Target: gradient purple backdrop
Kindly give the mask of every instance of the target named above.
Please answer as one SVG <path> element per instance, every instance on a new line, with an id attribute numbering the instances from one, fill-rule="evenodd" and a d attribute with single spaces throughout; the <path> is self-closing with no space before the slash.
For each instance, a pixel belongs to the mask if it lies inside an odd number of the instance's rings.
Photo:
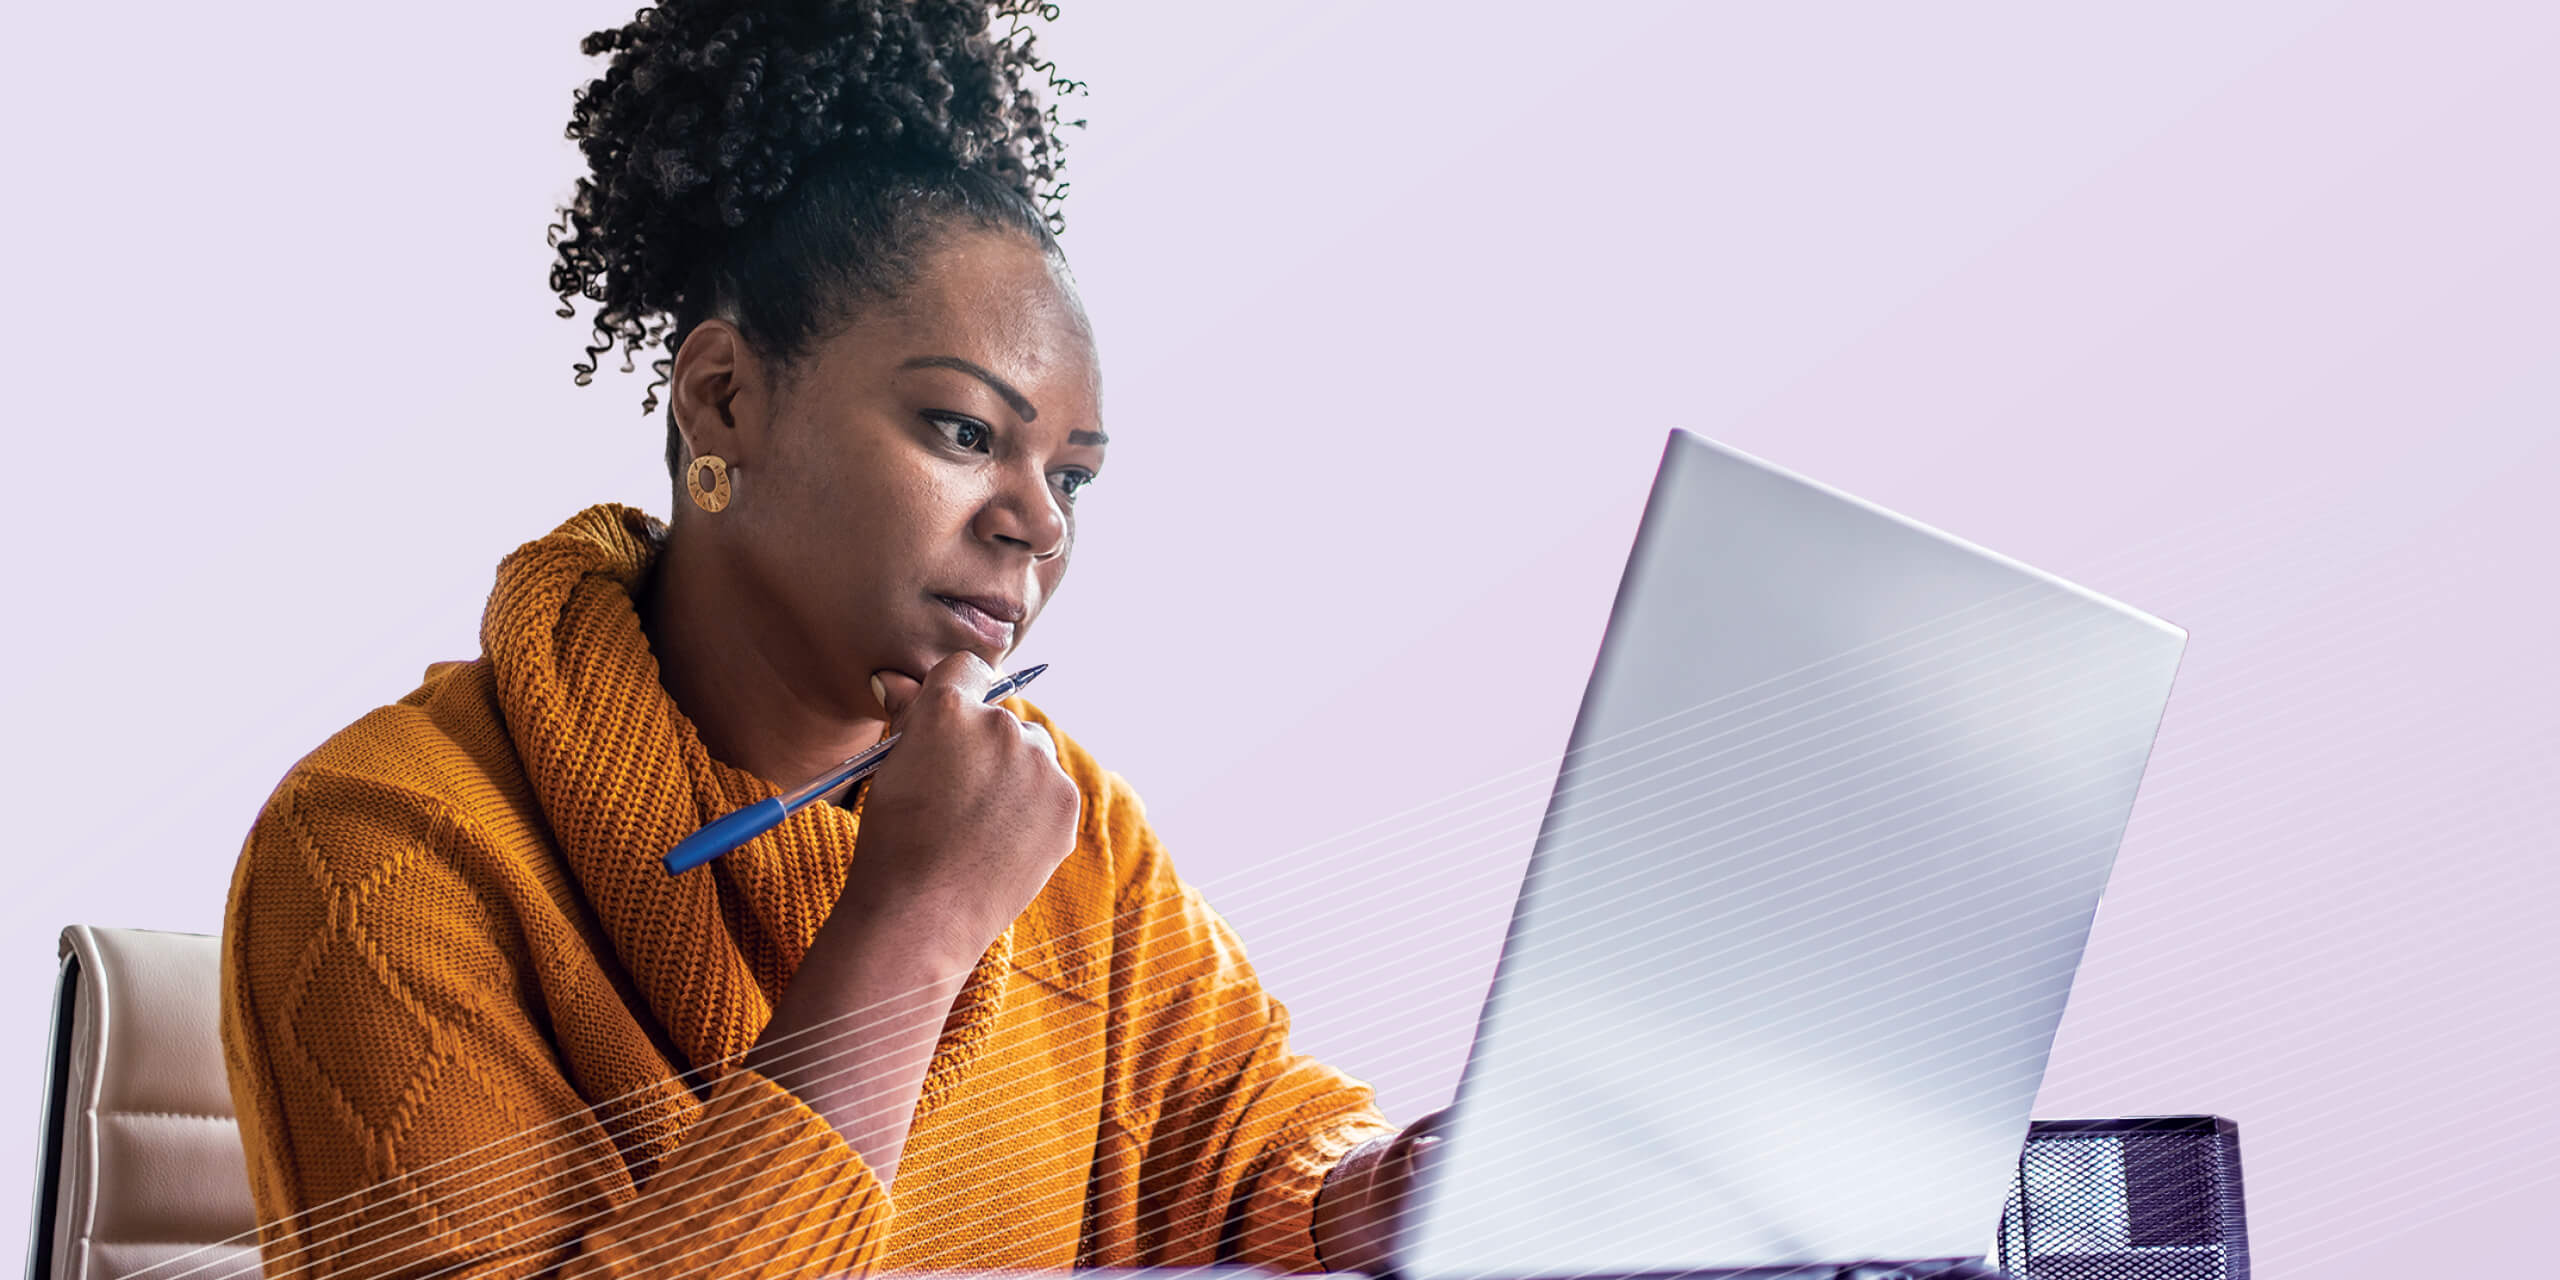
<path id="1" fill-rule="evenodd" d="M 1039 700 L 1137 789 L 1182 868 L 1235 923 L 1311 1049 L 1373 1081 L 1401 1120 L 1450 1090 L 1666 428 L 1689 427 L 2171 619 L 2194 637 L 2037 1113 L 2221 1112 L 2240 1121 L 2260 1274 L 2379 1278 L 2540 1252 L 2555 1175 L 2560 777 L 2552 595 L 2560 525 L 2560 7 L 2526 3 L 1823 6 L 1304 4 L 1279 9 L 1071 0 L 1042 43 L 1078 79 L 1066 240 L 1102 338 L 1114 460 L 1084 501 L 1078 565 L 1021 656 L 1056 663 Z M 6 769 L 17 833 L 0 962 L 0 1104 L 21 1116 L 0 1204 L 28 1185 L 55 930 L 72 921 L 212 931 L 247 820 L 294 758 L 446 657 L 468 656 L 496 558 L 594 500 L 669 503 L 639 378 L 569 385 L 581 324 L 551 316 L 542 230 L 578 163 L 560 135 L 584 34 L 632 5 L 461 3 L 418 11 L 359 6 L 56 6 L 16 19 L 7 350 L 14 355 Z"/>

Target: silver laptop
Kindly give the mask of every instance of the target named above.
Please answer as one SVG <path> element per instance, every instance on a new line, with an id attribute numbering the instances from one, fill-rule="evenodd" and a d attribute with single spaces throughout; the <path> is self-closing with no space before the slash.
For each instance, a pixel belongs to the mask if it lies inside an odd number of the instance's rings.
<path id="1" fill-rule="evenodd" d="M 1981 1258 L 1991 1244 L 2056 1029 L 2186 641 L 2178 627 L 1681 430 L 1671 433 L 1532 858 L 1433 1177 L 1421 1191 L 1395 1270 L 1412 1279 L 1831 1273 L 1854 1262 Z"/>

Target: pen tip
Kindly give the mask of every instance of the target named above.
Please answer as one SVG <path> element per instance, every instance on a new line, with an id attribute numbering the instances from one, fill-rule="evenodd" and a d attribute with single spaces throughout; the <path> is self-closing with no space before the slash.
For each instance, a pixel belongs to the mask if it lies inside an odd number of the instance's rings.
<path id="1" fill-rule="evenodd" d="M 1048 663 L 1036 664 L 1017 673 L 1013 678 L 1013 687 L 1017 691 L 1026 686 L 1035 678 L 1047 669 Z"/>

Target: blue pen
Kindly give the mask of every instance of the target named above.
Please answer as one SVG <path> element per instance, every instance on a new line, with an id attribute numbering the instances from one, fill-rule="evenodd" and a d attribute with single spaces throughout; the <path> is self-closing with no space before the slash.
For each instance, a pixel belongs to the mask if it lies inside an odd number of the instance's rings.
<path id="1" fill-rule="evenodd" d="M 794 812 L 828 792 L 869 775 L 903 734 L 892 734 L 815 779 L 791 791 L 726 814 L 681 841 L 663 857 L 668 873 L 678 874 L 708 862 L 776 826 Z M 997 682 L 981 701 L 991 704 L 1027 685 L 1048 666 L 1043 662 Z"/>

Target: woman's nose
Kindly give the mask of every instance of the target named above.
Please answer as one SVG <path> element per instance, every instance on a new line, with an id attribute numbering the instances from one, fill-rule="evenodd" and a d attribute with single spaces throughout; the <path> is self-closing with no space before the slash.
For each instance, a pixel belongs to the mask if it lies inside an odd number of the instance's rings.
<path id="1" fill-rule="evenodd" d="M 1032 466 L 1006 467 L 1000 488 L 979 514 L 983 535 L 1028 548 L 1036 559 L 1048 559 L 1064 547 L 1068 523 L 1046 478 Z"/>

